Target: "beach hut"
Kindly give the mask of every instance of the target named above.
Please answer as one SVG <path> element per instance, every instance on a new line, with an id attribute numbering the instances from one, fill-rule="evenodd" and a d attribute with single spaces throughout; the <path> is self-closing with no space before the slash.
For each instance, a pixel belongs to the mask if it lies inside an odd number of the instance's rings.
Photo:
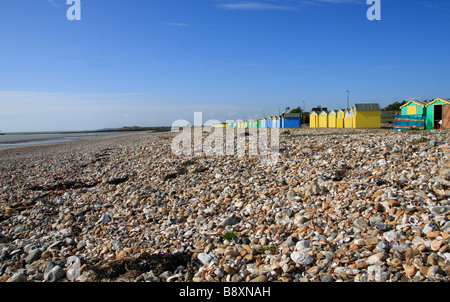
<path id="1" fill-rule="evenodd" d="M 328 111 L 324 110 L 322 110 L 319 115 L 319 128 L 327 128 L 328 126 Z"/>
<path id="2" fill-rule="evenodd" d="M 403 130 L 413 128 L 422 130 L 425 129 L 425 107 L 427 103 L 419 101 L 410 101 L 400 107 L 401 113 L 400 115 L 396 115 L 394 125 L 394 129 L 399 130 Z"/>
<path id="3" fill-rule="evenodd" d="M 336 128 L 336 121 L 337 121 L 336 117 L 337 115 L 337 111 L 335 110 L 333 110 L 328 113 L 328 128 Z"/>
<path id="4" fill-rule="evenodd" d="M 381 128 L 381 109 L 379 103 L 361 103 L 356 105 L 352 108 L 353 122 L 353 128 Z"/>
<path id="5" fill-rule="evenodd" d="M 310 114 L 310 128 L 318 128 L 319 126 L 319 113 L 317 111 L 313 110 Z"/>
<path id="6" fill-rule="evenodd" d="M 425 112 L 425 107 L 427 103 L 419 101 L 411 101 L 405 104 L 400 107 L 401 113 L 401 115 L 415 115 L 424 116 Z"/>
<path id="7" fill-rule="evenodd" d="M 270 117 L 267 117 L 266 122 L 266 127 L 268 128 L 272 128 L 272 117 L 268 116 Z"/>
<path id="8" fill-rule="evenodd" d="M 285 113 L 283 116 L 283 128 L 292 128 L 301 127 L 301 118 L 300 113 Z"/>
<path id="9" fill-rule="evenodd" d="M 345 110 L 344 117 L 344 128 L 353 128 L 353 121 L 352 110 L 353 109 L 349 108 Z"/>
<path id="10" fill-rule="evenodd" d="M 345 110 L 341 109 L 337 111 L 336 116 L 336 128 L 344 128 L 344 127 Z"/>
<path id="11" fill-rule="evenodd" d="M 425 105 L 425 112 L 426 118 L 425 125 L 426 129 L 439 129 L 443 126 L 441 126 L 443 123 L 444 112 L 443 107 L 446 105 L 450 105 L 450 99 L 446 99 L 438 98 Z"/>
<path id="12" fill-rule="evenodd" d="M 266 128 L 266 119 L 265 118 L 261 118 L 260 121 L 260 128 Z"/>
<path id="13" fill-rule="evenodd" d="M 277 128 L 283 128 L 282 116 L 281 118 L 281 116 L 277 116 L 276 122 L 277 124 Z"/>
<path id="14" fill-rule="evenodd" d="M 278 117 L 274 116 L 272 118 L 272 123 L 271 124 L 272 128 L 277 128 L 278 124 L 277 126 L 277 118 Z"/>

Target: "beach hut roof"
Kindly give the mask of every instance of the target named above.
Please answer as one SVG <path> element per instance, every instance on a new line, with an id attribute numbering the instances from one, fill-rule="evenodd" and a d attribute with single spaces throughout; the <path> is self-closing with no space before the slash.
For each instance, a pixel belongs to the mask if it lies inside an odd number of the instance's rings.
<path id="1" fill-rule="evenodd" d="M 282 115 L 284 116 L 282 117 L 289 118 L 296 118 L 300 117 L 300 113 L 286 113 Z"/>
<path id="2" fill-rule="evenodd" d="M 354 108 L 358 111 L 380 111 L 381 109 L 379 104 L 377 103 L 363 103 L 359 104 L 355 104 Z"/>
<path id="3" fill-rule="evenodd" d="M 319 115 L 320 111 L 314 110 L 312 110 L 310 114 L 310 115 L 314 114 Z"/>
<path id="4" fill-rule="evenodd" d="M 450 104 L 450 99 L 446 99 L 438 98 L 434 100 L 425 105 L 425 107 L 426 107 L 433 104 L 438 101 L 439 101 L 439 100 L 444 102 Z"/>
<path id="5" fill-rule="evenodd" d="M 401 106 L 400 109 L 409 105 L 412 103 L 413 103 L 419 106 L 424 107 L 427 105 L 427 102 L 419 101 L 411 101 Z"/>
<path id="6" fill-rule="evenodd" d="M 320 114 L 324 113 L 328 114 L 330 112 L 327 110 L 322 110 L 320 113 Z"/>

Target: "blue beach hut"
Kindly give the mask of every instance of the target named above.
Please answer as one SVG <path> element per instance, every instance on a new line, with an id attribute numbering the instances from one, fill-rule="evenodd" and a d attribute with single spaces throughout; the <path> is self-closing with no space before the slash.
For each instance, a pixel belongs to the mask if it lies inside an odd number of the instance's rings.
<path id="1" fill-rule="evenodd" d="M 268 128 L 272 128 L 272 117 L 269 116 L 266 120 L 266 127 Z"/>
<path id="2" fill-rule="evenodd" d="M 283 115 L 283 128 L 292 128 L 301 127 L 301 120 L 300 113 L 287 113 Z"/>
<path id="3" fill-rule="evenodd" d="M 261 118 L 260 121 L 260 128 L 266 128 L 266 119 L 265 118 Z"/>
<path id="4" fill-rule="evenodd" d="M 277 128 L 283 128 L 282 125 L 282 118 L 281 116 L 277 116 L 276 121 Z"/>

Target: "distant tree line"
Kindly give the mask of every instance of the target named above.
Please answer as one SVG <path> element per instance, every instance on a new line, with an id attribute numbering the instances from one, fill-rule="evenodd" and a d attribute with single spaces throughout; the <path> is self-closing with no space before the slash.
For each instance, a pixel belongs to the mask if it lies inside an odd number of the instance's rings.
<path id="1" fill-rule="evenodd" d="M 303 111 L 301 107 L 298 107 L 293 109 L 289 112 L 292 113 L 302 113 Z"/>
<path id="2" fill-rule="evenodd" d="M 404 100 L 400 102 L 397 101 L 391 104 L 390 104 L 381 110 L 385 111 L 399 111 L 401 106 L 402 106 L 408 102 L 409 101 Z"/>

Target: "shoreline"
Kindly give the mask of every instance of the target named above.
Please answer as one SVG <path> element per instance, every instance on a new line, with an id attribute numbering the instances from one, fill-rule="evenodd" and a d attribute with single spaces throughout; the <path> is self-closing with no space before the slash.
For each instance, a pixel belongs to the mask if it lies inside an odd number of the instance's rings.
<path id="1" fill-rule="evenodd" d="M 134 131 L 130 132 L 107 134 L 96 135 L 88 136 L 83 136 L 67 139 L 69 140 L 61 139 L 54 139 L 56 140 L 62 140 L 56 142 L 52 141 L 53 139 L 38 139 L 17 141 L 13 143 L 9 144 L 4 143 L 0 145 L 0 151 L 7 150 L 25 148 L 53 147 L 58 145 L 83 141 L 93 141 L 97 140 L 101 141 L 110 139 L 114 139 L 120 137 L 158 133 L 163 133 L 167 131 L 160 132 L 158 131 L 154 132 L 146 131 Z M 41 141 L 43 143 L 33 143 Z M 21 144 L 29 142 L 31 144 Z M 44 142 L 49 141 L 51 142 Z"/>
<path id="2" fill-rule="evenodd" d="M 150 130 L 106 131 L 73 131 L 67 132 L 63 131 L 45 132 L 9 133 L 0 140 L 0 150 L 4 148 L 26 146 L 30 145 L 52 144 L 69 142 L 90 137 L 108 136 L 141 133 L 150 133 L 165 132 L 169 131 L 165 127 L 160 129 L 154 130 Z M 14 140 L 10 138 L 14 136 Z M 4 139 L 8 137 L 8 141 Z"/>

